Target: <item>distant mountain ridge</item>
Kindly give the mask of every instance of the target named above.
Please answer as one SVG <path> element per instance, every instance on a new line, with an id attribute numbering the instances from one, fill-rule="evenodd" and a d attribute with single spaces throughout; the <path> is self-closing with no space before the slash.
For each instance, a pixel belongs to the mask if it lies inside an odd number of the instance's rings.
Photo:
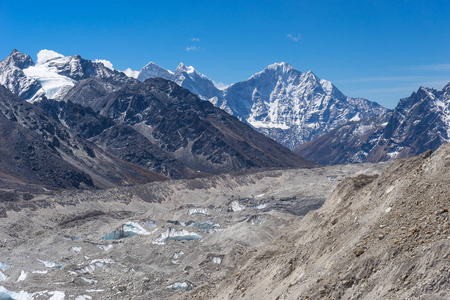
<path id="1" fill-rule="evenodd" d="M 420 154 L 428 150 L 434 151 L 441 145 L 450 141 L 450 82 L 440 91 L 433 89 L 421 87 L 409 97 L 401 99 L 395 109 L 370 119 L 349 123 L 326 134 L 313 141 L 300 146 L 294 150 L 304 157 L 323 164 L 335 164 L 353 162 L 377 162 L 409 157 Z"/>
<path id="2" fill-rule="evenodd" d="M 152 62 L 142 68 L 136 79 L 128 76 L 136 73 L 129 70 L 122 72 L 113 69 L 107 62 L 86 60 L 77 55 L 65 56 L 50 50 L 40 50 L 36 64 L 28 55 L 15 51 L 0 63 L 0 83 L 16 94 L 28 101 L 37 101 L 44 96 L 51 99 L 61 100 L 75 84 L 81 80 L 96 77 L 108 83 L 108 92 L 119 89 L 125 85 L 152 78 L 162 78 L 172 81 L 185 88 L 204 100 L 208 100 L 215 105 L 251 125 L 257 130 L 291 149 L 301 144 L 316 138 L 352 120 L 364 119 L 384 113 L 386 108 L 365 99 L 345 97 L 330 81 L 320 79 L 310 71 L 303 73 L 297 70 L 287 63 L 276 63 L 253 75 L 247 80 L 233 84 L 223 89 L 217 88 L 213 81 L 190 66 L 180 63 L 174 72 L 165 69 Z"/>
<path id="3" fill-rule="evenodd" d="M 285 146 L 292 149 L 301 144 L 310 141 L 352 120 L 364 119 L 387 112 L 385 108 L 373 102 L 360 98 L 351 98 L 344 95 L 329 81 L 319 79 L 315 74 L 310 71 L 303 73 L 297 70 L 287 63 L 277 63 L 270 65 L 260 72 L 256 73 L 247 80 L 233 84 L 224 89 L 218 89 L 211 80 L 191 67 L 186 67 L 182 62 L 174 72 L 169 71 L 151 62 L 142 68 L 137 79 L 142 81 L 148 78 L 161 77 L 173 81 L 186 88 L 204 100 L 208 100 L 218 107 L 237 117 Z"/>
<path id="4" fill-rule="evenodd" d="M 195 95 L 173 82 L 160 78 L 149 79 L 141 83 L 133 83 L 113 92 L 108 92 L 102 88 L 106 83 L 97 78 L 91 78 L 80 82 L 68 92 L 64 100 L 87 106 L 103 117 L 113 120 L 115 126 L 108 126 L 98 135 L 89 138 L 106 151 L 117 155 L 122 159 L 142 165 L 153 164 L 155 158 L 164 165 L 155 165 L 162 171 L 173 170 L 173 164 L 166 164 L 171 161 L 185 167 L 187 172 L 221 173 L 255 168 L 272 167 L 310 167 L 314 165 L 275 142 L 254 130 L 234 117 L 215 107 L 211 103 L 201 100 Z M 163 174 L 178 178 L 192 175 L 176 173 L 168 174 L 163 172 Z M 132 147 L 126 147 L 131 143 Z"/>
<path id="5" fill-rule="evenodd" d="M 43 98 L 44 96 L 51 99 L 62 99 L 67 91 L 75 85 L 80 80 L 95 77 L 102 79 L 111 84 L 112 88 L 136 81 L 122 72 L 108 68 L 102 62 L 95 62 L 81 58 L 79 55 L 69 56 L 65 56 L 50 50 L 41 50 L 38 54 L 38 60 L 35 64 L 29 55 L 13 50 L 11 54 L 0 63 L 0 84 L 6 87 L 12 92 L 25 100 L 33 102 Z"/>

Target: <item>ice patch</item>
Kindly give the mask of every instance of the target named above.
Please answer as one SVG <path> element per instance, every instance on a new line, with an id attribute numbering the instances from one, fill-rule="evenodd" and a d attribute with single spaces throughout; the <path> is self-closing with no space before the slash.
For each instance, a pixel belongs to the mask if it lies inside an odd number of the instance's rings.
<path id="1" fill-rule="evenodd" d="M 183 281 L 185 282 L 176 282 L 170 285 L 166 286 L 166 288 L 174 290 L 182 290 L 189 291 L 193 289 L 194 287 L 194 285 L 188 281 Z"/>
<path id="2" fill-rule="evenodd" d="M 3 300 L 26 300 L 41 299 L 45 297 L 45 299 L 54 300 L 63 300 L 65 297 L 65 293 L 61 291 L 46 291 L 31 293 L 29 293 L 25 291 L 16 292 L 8 290 L 4 287 L 0 285 L 0 299 Z"/>
<path id="3" fill-rule="evenodd" d="M 392 207 L 389 207 L 385 209 L 385 212 L 388 213 L 392 210 Z"/>
<path id="4" fill-rule="evenodd" d="M 241 205 L 238 201 L 235 201 L 231 202 L 230 210 L 234 212 L 245 210 L 245 206 Z"/>
<path id="5" fill-rule="evenodd" d="M 70 252 L 79 253 L 81 252 L 82 248 L 83 247 L 71 247 L 69 250 Z"/>
<path id="6" fill-rule="evenodd" d="M 75 300 L 87 300 L 92 299 L 92 297 L 88 295 L 80 295 L 76 297 Z"/>
<path id="7" fill-rule="evenodd" d="M 7 277 L 8 278 L 5 274 L 0 271 L 0 283 L 2 281 L 6 281 Z M 1 296 L 0 299 L 2 299 Z"/>
<path id="8" fill-rule="evenodd" d="M 93 279 L 89 279 L 85 277 L 81 276 L 80 277 L 81 279 L 86 282 L 91 284 L 95 284 L 99 282 L 98 281 Z"/>
<path id="9" fill-rule="evenodd" d="M 43 261 L 38 259 L 38 261 L 44 264 L 46 266 L 44 267 L 51 268 L 60 268 L 64 266 L 63 264 L 59 264 L 54 262 L 48 261 Z"/>
<path id="10" fill-rule="evenodd" d="M 103 292 L 105 290 L 101 289 L 89 289 L 87 290 L 86 291 L 86 292 L 91 293 Z"/>
<path id="11" fill-rule="evenodd" d="M 56 97 L 59 91 L 61 91 L 63 87 L 71 87 L 75 85 L 75 81 L 70 78 L 66 76 L 61 75 L 57 73 L 57 69 L 54 67 L 50 67 L 46 65 L 36 64 L 35 66 L 31 66 L 23 70 L 24 74 L 28 77 L 37 80 L 41 84 L 45 94 L 48 98 L 52 99 Z"/>
<path id="12" fill-rule="evenodd" d="M 385 193 L 387 194 L 393 191 L 395 187 L 394 186 L 390 186 L 386 191 Z"/>
<path id="13" fill-rule="evenodd" d="M 156 222 L 152 220 L 150 219 L 152 218 L 148 218 L 145 222 L 144 220 L 144 223 L 143 223 L 145 227 L 150 228 L 156 228 Z"/>
<path id="14" fill-rule="evenodd" d="M 177 230 L 173 228 L 169 227 L 165 232 L 161 233 L 161 236 L 153 241 L 153 244 L 157 244 L 161 245 L 165 244 L 166 241 L 171 240 L 181 241 L 185 240 L 189 240 L 202 239 L 203 237 L 194 232 L 190 232 L 186 230 Z"/>
<path id="15" fill-rule="evenodd" d="M 115 263 L 115 261 L 111 259 L 95 259 L 91 261 L 90 264 L 81 269 L 77 270 L 78 273 L 84 274 L 89 273 L 89 274 L 93 274 L 97 266 L 99 268 L 104 268 L 105 266 L 105 264 L 110 264 Z"/>
<path id="16" fill-rule="evenodd" d="M 28 274 L 29 273 L 24 271 L 24 270 L 21 270 L 21 273 L 19 277 L 18 278 L 17 282 L 24 281 L 26 280 Z"/>
<path id="17" fill-rule="evenodd" d="M 203 208 L 194 208 L 189 210 L 189 215 L 196 215 L 198 214 L 203 215 L 207 215 L 207 209 Z"/>
<path id="18" fill-rule="evenodd" d="M 212 260 L 213 263 L 220 264 L 222 263 L 222 258 L 220 257 L 213 257 Z"/>
<path id="19" fill-rule="evenodd" d="M 269 123 L 260 121 L 252 120 L 247 120 L 247 122 L 255 128 L 259 129 L 260 128 L 277 128 L 281 129 L 286 130 L 290 128 L 291 127 L 285 124 Z"/>
<path id="20" fill-rule="evenodd" d="M 60 291 L 52 291 L 54 292 L 49 292 L 47 293 L 53 296 L 48 300 L 63 300 L 65 297 L 65 293 Z"/>
<path id="21" fill-rule="evenodd" d="M 388 155 L 390 159 L 396 159 L 399 154 L 399 153 L 398 151 L 394 151 L 396 152 L 388 153 L 386 154 Z"/>
<path id="22" fill-rule="evenodd" d="M 113 245 L 111 244 L 107 245 L 97 244 L 96 246 L 102 250 L 105 251 L 107 251 L 113 247 Z"/>
<path id="23" fill-rule="evenodd" d="M 4 270 L 11 269 L 12 267 L 11 265 L 1 262 L 0 263 L 0 270 Z"/>
<path id="24" fill-rule="evenodd" d="M 260 194 L 256 196 L 254 197 L 256 198 L 261 198 L 265 196 L 265 194 Z"/>
<path id="25" fill-rule="evenodd" d="M 124 238 L 136 235 L 136 234 L 145 235 L 149 235 L 150 233 L 144 229 L 141 225 L 136 222 L 129 221 L 125 223 L 120 227 L 113 232 L 108 234 L 104 234 L 104 239 L 107 240 L 115 240 Z"/>
<path id="26" fill-rule="evenodd" d="M 177 259 L 183 255 L 184 255 L 184 252 L 182 251 L 178 251 L 180 252 L 176 252 L 173 256 L 174 259 Z"/>
<path id="27" fill-rule="evenodd" d="M 267 204 L 259 204 L 255 206 L 253 206 L 250 208 L 257 209 L 263 209 L 267 207 Z"/>
<path id="28" fill-rule="evenodd" d="M 180 252 L 175 253 L 173 256 L 172 264 L 173 262 L 174 264 L 178 263 L 179 260 L 179 256 L 180 258 L 183 254 L 184 256 L 184 252 L 182 251 L 178 251 Z"/>
<path id="29" fill-rule="evenodd" d="M 48 272 L 48 270 L 42 270 L 44 271 L 38 270 L 36 271 L 32 271 L 33 274 L 47 274 Z"/>

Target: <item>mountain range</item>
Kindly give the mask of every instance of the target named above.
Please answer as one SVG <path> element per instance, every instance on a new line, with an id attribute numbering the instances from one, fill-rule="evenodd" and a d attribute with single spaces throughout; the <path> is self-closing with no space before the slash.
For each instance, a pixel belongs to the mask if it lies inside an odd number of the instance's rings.
<path id="1" fill-rule="evenodd" d="M 330 164 L 364 162 L 377 162 L 409 157 L 420 154 L 428 150 L 435 151 L 441 145 L 450 141 L 450 82 L 440 91 L 433 89 L 421 87 L 409 97 L 401 99 L 396 108 L 378 116 L 357 122 L 351 122 L 324 135 L 315 140 L 297 147 L 294 151 L 311 160 L 324 164 Z"/>
<path id="2" fill-rule="evenodd" d="M 108 68 L 101 63 L 83 59 L 78 56 L 64 57 L 52 51 L 40 51 L 36 65 L 30 57 L 15 50 L 4 60 L 0 63 L 2 84 L 15 93 L 25 98 L 33 104 L 23 102 L 34 107 L 38 106 L 42 114 L 46 114 L 45 120 L 53 122 L 43 126 L 61 128 L 80 143 L 91 145 L 118 161 L 131 163 L 172 178 L 186 178 L 258 168 L 284 167 L 314 167 L 314 163 L 309 162 L 220 109 L 214 107 L 210 102 L 201 100 L 195 95 L 173 82 L 161 78 L 148 80 L 141 82 L 122 73 Z M 118 180 L 115 184 L 126 184 L 127 181 Z M 77 167 L 84 170 L 85 166 L 81 164 Z"/>
<path id="3" fill-rule="evenodd" d="M 217 88 L 211 80 L 191 67 L 187 67 L 181 63 L 173 73 L 151 62 L 142 68 L 137 79 L 142 81 L 148 78 L 161 77 L 175 82 L 189 90 L 204 100 L 208 100 L 218 107 L 246 122 L 262 133 L 272 138 L 287 147 L 292 149 L 299 145 L 312 140 L 352 120 L 364 119 L 387 112 L 385 108 L 376 103 L 360 98 L 351 98 L 344 95 L 330 82 L 319 78 L 311 71 L 304 73 L 300 72 L 287 63 L 277 63 L 270 65 L 260 72 L 253 75 L 247 80 L 233 84 L 223 89 Z"/>
<path id="4" fill-rule="evenodd" d="M 12 54 L 0 63 L 0 83 L 22 98 L 33 102 L 45 96 L 52 99 L 62 100 L 68 91 L 80 80 L 94 77 L 102 79 L 109 84 L 108 91 L 112 91 L 127 84 L 152 78 L 162 78 L 175 82 L 195 94 L 203 100 L 207 100 L 285 146 L 292 149 L 299 145 L 312 140 L 352 120 L 360 120 L 384 113 L 386 109 L 376 103 L 360 98 L 351 98 L 344 95 L 330 82 L 319 78 L 311 71 L 304 73 L 297 70 L 287 63 L 276 63 L 253 75 L 247 80 L 233 84 L 223 89 L 217 88 L 213 81 L 193 68 L 180 63 L 174 72 L 165 69 L 152 62 L 143 67 L 137 76 L 137 80 L 111 68 L 108 64 L 101 61 L 89 61 L 77 55 L 65 56 L 50 50 L 40 50 L 36 63 L 27 55 L 14 50 Z"/>
<path id="5" fill-rule="evenodd" d="M 449 140 L 450 123 L 448 97 L 448 84 L 441 92 L 422 87 L 410 97 L 401 100 L 395 110 L 389 110 L 373 102 L 360 98 L 351 98 L 344 95 L 330 82 L 319 78 L 311 71 L 302 73 L 287 63 L 274 63 L 247 79 L 224 88 L 217 88 L 213 81 L 190 66 L 181 63 L 173 73 L 151 62 L 132 77 L 114 69 L 108 63 L 83 59 L 77 55 L 67 57 L 50 50 L 40 50 L 36 64 L 28 55 L 15 50 L 0 63 L 0 83 L 17 95 L 41 108 L 70 130 L 101 147 L 105 151 L 119 158 L 173 178 L 187 178 L 256 167 L 290 167 L 312 165 L 263 139 L 246 136 L 254 134 L 250 127 L 262 133 L 310 160 L 323 164 L 366 162 L 376 162 L 412 156 L 428 150 L 434 150 Z M 221 109 L 213 111 L 208 102 Z M 161 78 L 176 83 L 175 85 L 156 78 Z M 190 90 L 196 97 L 177 86 Z M 250 125 L 244 127 L 238 120 Z M 238 118 L 233 119 L 223 111 Z"/>

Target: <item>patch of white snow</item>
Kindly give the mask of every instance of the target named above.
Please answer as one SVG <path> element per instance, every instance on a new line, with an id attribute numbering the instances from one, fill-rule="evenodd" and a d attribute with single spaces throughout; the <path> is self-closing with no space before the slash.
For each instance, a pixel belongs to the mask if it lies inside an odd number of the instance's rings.
<path id="1" fill-rule="evenodd" d="M 21 270 L 21 273 L 17 280 L 17 282 L 24 281 L 25 281 L 26 277 L 27 279 L 28 272 L 26 272 L 23 270 Z"/>

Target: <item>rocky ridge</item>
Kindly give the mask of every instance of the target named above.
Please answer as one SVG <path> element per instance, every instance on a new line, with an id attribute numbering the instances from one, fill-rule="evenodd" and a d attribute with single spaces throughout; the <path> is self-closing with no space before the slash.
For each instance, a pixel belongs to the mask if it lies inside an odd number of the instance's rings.
<path id="1" fill-rule="evenodd" d="M 32 104 L 26 102 L 14 95 L 4 87 L 0 86 L 0 154 L 0 179 L 25 184 L 33 184 L 42 185 L 48 188 L 77 188 L 112 187 L 117 185 L 150 182 L 156 180 L 165 180 L 165 177 L 135 165 L 130 164 L 108 154 L 93 144 L 75 135 L 59 122 L 47 115 L 40 109 Z"/>
<path id="2" fill-rule="evenodd" d="M 441 145 L 450 141 L 450 82 L 440 91 L 423 87 L 409 97 L 402 99 L 394 110 L 369 119 L 349 123 L 326 134 L 315 140 L 297 147 L 294 151 L 311 160 L 324 164 L 367 162 L 377 162 L 409 157 L 420 154 L 428 150 L 434 151 Z"/>
<path id="3" fill-rule="evenodd" d="M 65 101 L 83 105 L 88 104 L 93 111 L 105 118 L 112 120 L 117 126 L 105 128 L 102 133 L 90 139 L 107 151 L 131 162 L 151 166 L 152 157 L 158 161 L 171 157 L 171 162 L 180 164 L 185 167 L 184 175 L 172 173 L 168 176 L 190 177 L 185 174 L 200 173 L 220 173 L 255 168 L 282 167 L 314 167 L 313 163 L 308 162 L 272 140 L 264 136 L 225 112 L 204 101 L 175 83 L 161 78 L 149 79 L 142 83 L 133 83 L 119 90 L 109 93 L 102 90 L 101 79 L 91 78 L 79 83 L 66 94 Z M 168 170 L 174 166 L 161 166 L 157 163 L 156 168 Z M 140 144 L 123 149 L 133 140 Z M 147 149 L 147 153 L 140 151 Z M 121 143 L 122 139 L 126 144 Z"/>
<path id="4" fill-rule="evenodd" d="M 153 63 L 149 63 L 141 71 L 138 79 L 142 81 L 148 78 L 161 77 L 173 81 L 186 88 L 203 99 L 208 100 L 218 107 L 237 117 L 241 120 L 251 125 L 259 131 L 287 147 L 292 149 L 299 145 L 314 139 L 352 120 L 362 120 L 386 112 L 385 108 L 373 102 L 360 98 L 351 98 L 344 95 L 330 82 L 319 78 L 310 71 L 303 73 L 297 70 L 287 63 L 276 63 L 268 66 L 262 71 L 251 76 L 248 80 L 236 83 L 224 89 L 217 89 L 211 80 L 191 67 L 181 64 L 174 73 L 164 69 Z"/>

